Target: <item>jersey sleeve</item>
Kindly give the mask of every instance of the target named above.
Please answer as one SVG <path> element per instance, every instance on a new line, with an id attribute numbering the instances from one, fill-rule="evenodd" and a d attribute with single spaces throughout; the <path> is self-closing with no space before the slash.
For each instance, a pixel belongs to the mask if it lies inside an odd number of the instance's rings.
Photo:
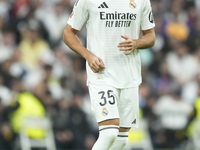
<path id="1" fill-rule="evenodd" d="M 86 0 L 77 0 L 75 4 L 74 3 L 74 7 L 70 17 L 67 23 L 70 25 L 71 25 L 71 27 L 77 30 L 80 30 L 84 24 L 88 19 L 89 14 L 88 11 L 86 3 Z"/>
<path id="2" fill-rule="evenodd" d="M 152 28 L 155 27 L 155 23 L 154 22 L 152 10 L 150 2 L 150 0 L 144 0 L 144 3 L 142 11 L 141 20 L 141 30 L 147 30 Z"/>

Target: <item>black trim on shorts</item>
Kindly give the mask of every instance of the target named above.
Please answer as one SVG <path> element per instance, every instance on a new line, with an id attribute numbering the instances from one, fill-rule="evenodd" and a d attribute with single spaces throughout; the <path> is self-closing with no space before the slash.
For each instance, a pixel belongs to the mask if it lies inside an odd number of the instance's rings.
<path id="1" fill-rule="evenodd" d="M 118 135 L 118 137 L 128 137 L 128 135 Z"/>
<path id="2" fill-rule="evenodd" d="M 120 129 L 117 127 L 105 127 L 107 128 L 103 128 L 98 131 L 101 131 L 107 129 Z"/>

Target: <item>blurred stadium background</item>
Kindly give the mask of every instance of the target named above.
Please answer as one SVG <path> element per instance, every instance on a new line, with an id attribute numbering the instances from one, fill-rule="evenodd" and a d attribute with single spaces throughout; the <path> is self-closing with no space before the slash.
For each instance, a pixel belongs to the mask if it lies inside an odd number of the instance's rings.
<path id="1" fill-rule="evenodd" d="M 86 83 L 85 60 L 70 50 L 62 41 L 62 33 L 73 8 L 74 0 L 0 0 L 0 150 L 30 150 L 30 147 L 40 150 L 43 145 L 49 150 L 91 149 L 91 148 L 98 136 L 98 128 L 90 109 L 90 103 Z M 129 143 L 126 150 L 141 149 L 149 150 L 154 149 L 161 149 L 200 150 L 200 86 L 200 0 L 151 0 L 155 24 L 156 22 L 156 42 L 153 48 L 140 51 L 142 62 L 142 70 L 143 82 L 140 87 L 140 117 L 141 119 L 140 128 L 136 130 L 132 129 L 129 136 Z M 83 44 L 86 45 L 86 30 L 84 26 L 78 35 Z"/>

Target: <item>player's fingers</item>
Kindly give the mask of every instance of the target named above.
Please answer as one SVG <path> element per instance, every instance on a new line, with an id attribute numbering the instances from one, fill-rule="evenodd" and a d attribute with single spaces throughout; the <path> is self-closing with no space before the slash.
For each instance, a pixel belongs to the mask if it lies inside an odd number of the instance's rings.
<path id="1" fill-rule="evenodd" d="M 91 67 L 95 69 L 97 72 L 100 68 L 95 60 L 93 63 L 92 61 Z"/>
<path id="2" fill-rule="evenodd" d="M 91 69 L 94 73 L 98 73 L 98 71 L 93 67 L 91 67 Z"/>
<path id="3" fill-rule="evenodd" d="M 126 40 L 130 38 L 131 37 L 129 37 L 125 35 L 122 35 L 120 36 Z"/>
<path id="4" fill-rule="evenodd" d="M 132 47 L 132 44 L 131 43 L 127 43 L 123 45 L 118 45 L 118 47 Z"/>
<path id="5" fill-rule="evenodd" d="M 98 59 L 95 63 L 96 63 L 96 65 L 100 67 L 101 64 Z"/>
<path id="6" fill-rule="evenodd" d="M 133 49 L 129 47 L 125 48 L 118 49 L 121 51 L 129 51 Z"/>
<path id="7" fill-rule="evenodd" d="M 100 62 L 98 61 L 100 60 L 96 61 L 96 65 L 99 67 L 95 69 L 98 69 L 99 72 L 102 68 L 102 66 Z"/>
<path id="8" fill-rule="evenodd" d="M 121 42 L 118 44 L 118 46 L 123 45 L 130 43 L 130 41 L 126 40 Z"/>
<path id="9" fill-rule="evenodd" d="M 130 51 L 125 51 L 124 54 L 127 55 L 131 54 L 133 51 L 134 50 L 128 50 Z"/>
<path id="10" fill-rule="evenodd" d="M 101 68 L 105 68 L 105 66 L 102 60 L 99 58 L 99 61 Z"/>

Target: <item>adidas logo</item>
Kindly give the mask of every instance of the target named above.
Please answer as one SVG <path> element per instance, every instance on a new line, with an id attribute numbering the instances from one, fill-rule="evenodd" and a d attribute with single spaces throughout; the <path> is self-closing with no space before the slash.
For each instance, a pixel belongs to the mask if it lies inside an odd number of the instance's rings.
<path id="1" fill-rule="evenodd" d="M 104 2 L 97 8 L 109 8 L 107 4 Z"/>
<path id="2" fill-rule="evenodd" d="M 136 124 L 136 119 L 134 119 L 134 122 L 133 120 L 132 124 Z"/>

